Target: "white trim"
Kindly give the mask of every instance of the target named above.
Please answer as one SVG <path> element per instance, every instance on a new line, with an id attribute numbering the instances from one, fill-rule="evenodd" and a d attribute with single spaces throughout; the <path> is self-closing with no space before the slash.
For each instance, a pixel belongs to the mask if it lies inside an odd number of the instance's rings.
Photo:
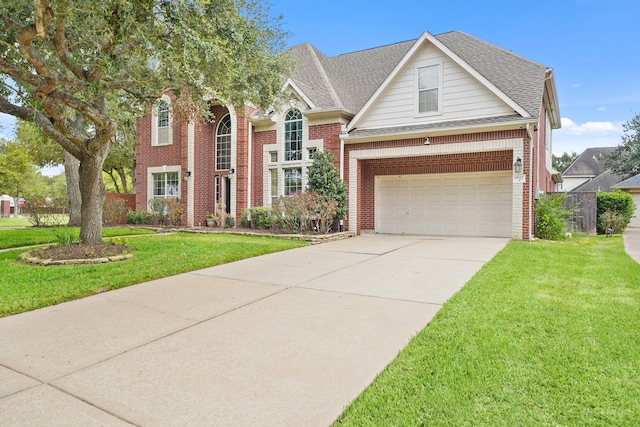
<path id="1" fill-rule="evenodd" d="M 414 70 L 415 75 L 414 80 L 415 112 L 415 117 L 429 117 L 442 114 L 443 92 L 444 61 L 436 61 L 416 68 Z M 437 88 L 438 92 L 438 103 L 436 111 L 430 111 L 420 112 L 420 94 L 419 77 L 420 69 L 438 66 L 438 84 Z M 429 90 L 428 88 L 423 90 Z"/>
<path id="2" fill-rule="evenodd" d="M 532 116 L 528 112 L 514 101 L 476 70 L 467 63 L 428 32 L 424 32 L 407 53 L 369 99 L 366 103 L 347 125 L 349 131 L 356 127 L 360 121 L 378 100 L 381 95 L 394 80 L 404 67 L 414 56 L 426 40 L 431 43 L 438 49 L 482 84 L 515 111 L 523 117 L 527 118 Z"/>
<path id="3" fill-rule="evenodd" d="M 227 106 L 228 111 L 231 119 L 231 126 L 232 130 L 231 139 L 231 168 L 235 168 L 235 173 L 232 175 L 228 175 L 231 181 L 230 186 L 231 193 L 230 196 L 230 213 L 237 221 L 236 208 L 237 204 L 236 200 L 237 190 L 237 181 L 236 174 L 238 173 L 237 156 L 238 138 L 237 117 L 235 108 Z"/>
<path id="4" fill-rule="evenodd" d="M 157 167 L 147 167 L 147 190 L 146 205 L 147 211 L 149 208 L 149 200 L 153 198 L 153 174 L 159 173 L 163 173 L 178 172 L 178 195 L 180 195 L 182 190 L 182 186 L 181 165 L 164 165 Z"/>
<path id="5" fill-rule="evenodd" d="M 194 181 L 196 178 L 194 172 L 194 167 L 195 161 L 194 157 L 195 145 L 195 126 L 194 122 L 189 122 L 187 130 L 187 171 L 190 171 L 192 175 L 189 178 L 187 182 L 187 226 L 192 227 L 194 224 Z"/>
<path id="6" fill-rule="evenodd" d="M 157 102 L 152 106 L 151 113 L 151 146 L 165 146 L 173 144 L 173 119 L 171 107 L 171 99 L 168 95 L 164 94 L 157 100 L 166 102 L 169 107 L 169 122 L 167 139 L 166 143 L 158 144 L 158 138 L 159 130 L 158 123 Z"/>
<path id="7" fill-rule="evenodd" d="M 359 160 L 435 155 L 475 152 L 497 151 L 508 149 L 513 150 L 514 157 L 523 157 L 524 140 L 520 138 L 505 139 L 451 144 L 441 144 L 361 150 L 354 150 L 349 153 L 349 181 L 348 185 L 349 203 L 349 231 L 356 231 L 358 222 L 358 211 L 357 206 L 358 194 L 357 169 Z M 522 238 L 523 223 L 522 219 L 523 183 L 514 183 L 512 198 L 513 203 L 512 210 L 513 219 L 512 224 L 512 237 L 517 240 Z"/>
<path id="8" fill-rule="evenodd" d="M 316 106 L 311 100 L 300 88 L 290 77 L 289 79 L 287 79 L 282 87 L 282 91 L 286 91 L 287 86 L 290 86 L 296 93 L 296 94 L 300 96 L 310 109 L 312 109 L 316 108 Z M 302 112 L 302 108 L 298 108 L 301 112 Z"/>

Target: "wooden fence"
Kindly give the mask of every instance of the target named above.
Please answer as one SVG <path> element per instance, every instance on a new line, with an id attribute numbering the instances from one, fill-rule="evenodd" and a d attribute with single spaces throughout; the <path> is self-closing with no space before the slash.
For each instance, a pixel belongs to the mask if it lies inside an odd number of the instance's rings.
<path id="1" fill-rule="evenodd" d="M 569 231 L 576 231 L 591 234 L 596 234 L 597 203 L 596 192 L 570 192 L 566 193 L 549 193 L 552 194 L 567 194 L 564 201 L 565 207 L 569 209 L 573 207 L 573 213 L 567 224 Z"/>

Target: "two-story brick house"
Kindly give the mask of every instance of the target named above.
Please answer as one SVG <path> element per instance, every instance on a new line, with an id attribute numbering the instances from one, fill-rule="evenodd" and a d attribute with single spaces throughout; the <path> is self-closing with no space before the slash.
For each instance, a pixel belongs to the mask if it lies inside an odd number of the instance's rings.
<path id="1" fill-rule="evenodd" d="M 204 224 L 204 217 L 222 200 L 236 218 L 245 207 L 270 205 L 274 198 L 305 190 L 308 169 L 317 150 L 331 150 L 349 190 L 349 212 L 344 228 L 361 232 L 445 235 L 498 236 L 528 239 L 533 235 L 533 204 L 538 193 L 554 190 L 551 156 L 551 130 L 561 127 L 553 70 L 459 31 L 434 36 L 426 32 L 418 39 L 331 57 L 324 55 L 308 43 L 290 49 L 297 68 L 283 86 L 291 101 L 267 113 L 244 106 L 212 105 L 214 123 L 176 123 L 171 118 L 171 97 L 165 96 L 137 126 L 137 209 L 144 209 L 152 197 L 181 197 L 187 225 Z"/>

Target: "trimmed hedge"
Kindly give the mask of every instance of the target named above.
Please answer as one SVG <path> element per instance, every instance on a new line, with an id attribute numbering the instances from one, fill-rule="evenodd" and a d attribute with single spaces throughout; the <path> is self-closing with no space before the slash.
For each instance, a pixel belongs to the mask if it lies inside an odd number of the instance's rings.
<path id="1" fill-rule="evenodd" d="M 634 213 L 635 206 L 631 195 L 618 189 L 611 192 L 597 192 L 597 230 L 598 234 L 605 234 L 608 228 L 612 228 L 614 233 L 620 233 L 624 231 L 628 225 Z"/>

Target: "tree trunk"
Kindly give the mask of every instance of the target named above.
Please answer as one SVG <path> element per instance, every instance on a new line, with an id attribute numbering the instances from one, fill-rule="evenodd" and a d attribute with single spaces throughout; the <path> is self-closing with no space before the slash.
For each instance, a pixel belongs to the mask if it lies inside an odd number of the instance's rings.
<path id="1" fill-rule="evenodd" d="M 136 193 L 136 161 L 135 157 L 132 161 L 131 167 L 130 169 L 132 182 L 131 189 L 131 193 L 134 194 Z"/>
<path id="2" fill-rule="evenodd" d="M 68 226 L 78 227 L 81 223 L 81 207 L 82 201 L 79 184 L 79 161 L 73 156 L 65 150 L 64 153 L 64 161 L 65 175 L 67 187 L 67 193 L 69 201 L 69 219 Z"/>
<path id="3" fill-rule="evenodd" d="M 128 194 L 127 176 L 126 172 L 123 166 L 120 166 L 116 168 L 116 170 L 120 178 L 121 183 L 122 187 L 122 193 Z"/>
<path id="4" fill-rule="evenodd" d="M 103 207 L 105 196 L 105 187 L 102 178 L 102 168 L 111 144 L 108 143 L 103 146 L 94 154 L 84 154 L 84 158 L 80 163 L 79 171 L 80 183 L 80 189 L 82 196 L 80 237 L 82 244 L 93 244 L 102 242 L 102 221 Z"/>
<path id="5" fill-rule="evenodd" d="M 103 171 L 108 174 L 112 180 L 113 183 L 116 191 L 116 193 L 120 193 L 120 189 L 118 185 L 118 182 L 115 176 L 114 177 L 113 169 L 110 171 Z"/>

